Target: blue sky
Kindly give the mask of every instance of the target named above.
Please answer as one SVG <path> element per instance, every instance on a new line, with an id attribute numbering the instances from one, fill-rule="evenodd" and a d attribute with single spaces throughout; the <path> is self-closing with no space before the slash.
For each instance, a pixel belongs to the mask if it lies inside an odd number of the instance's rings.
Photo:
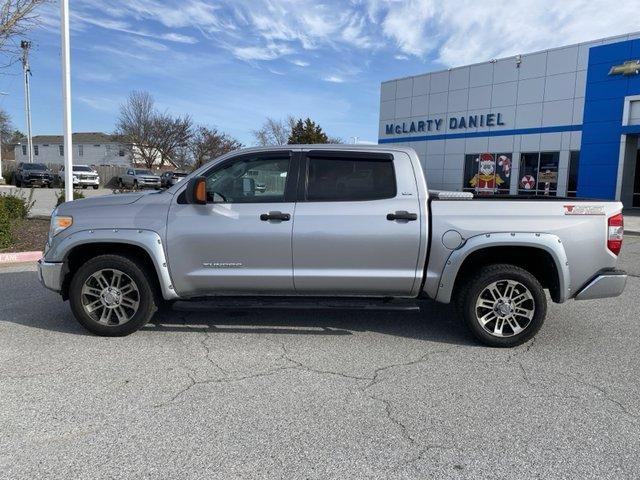
<path id="1" fill-rule="evenodd" d="M 73 131 L 113 131 L 120 104 L 131 89 L 147 90 L 154 96 L 159 107 L 177 114 L 190 114 L 196 122 L 224 130 L 248 145 L 254 142 L 250 131 L 259 127 L 266 117 L 282 118 L 289 114 L 315 119 L 331 136 L 376 141 L 380 81 L 519 53 L 523 53 L 637 30 L 637 1 L 571 0 L 560 2 L 546 0 L 528 1 L 418 0 L 396 1 L 367 0 L 335 1 L 292 0 L 213 1 L 195 0 L 173 1 L 145 0 L 71 0 Z M 40 9 L 42 25 L 28 34 L 34 45 L 31 56 L 32 80 L 32 114 L 34 134 L 57 134 L 61 132 L 61 112 L 59 6 L 56 2 Z M 18 128 L 24 130 L 23 93 L 19 64 L 0 70 L 0 90 L 10 94 L 0 100 Z"/>

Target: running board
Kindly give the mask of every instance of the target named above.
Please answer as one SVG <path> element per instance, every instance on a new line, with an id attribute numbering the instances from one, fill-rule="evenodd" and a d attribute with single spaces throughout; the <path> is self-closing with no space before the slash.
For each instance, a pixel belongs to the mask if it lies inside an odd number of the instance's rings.
<path id="1" fill-rule="evenodd" d="M 193 298 L 188 301 L 182 301 L 178 300 L 174 306 L 176 310 L 192 311 L 197 310 L 209 310 L 217 308 L 252 309 L 343 309 L 366 310 L 403 311 L 417 311 L 421 309 L 415 299 L 375 298 L 350 297 L 338 298 L 306 297 L 234 297 L 221 296 L 217 297 L 203 297 Z"/>

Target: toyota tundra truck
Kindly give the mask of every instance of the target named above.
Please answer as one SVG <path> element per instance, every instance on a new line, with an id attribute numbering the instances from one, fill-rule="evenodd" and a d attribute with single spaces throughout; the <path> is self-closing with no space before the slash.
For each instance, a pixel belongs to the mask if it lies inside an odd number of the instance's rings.
<path id="1" fill-rule="evenodd" d="M 628 276 L 616 267 L 623 240 L 622 204 L 613 201 L 511 196 L 484 197 L 462 192 L 430 192 L 418 156 L 411 148 L 383 146 L 292 145 L 284 147 L 254 148 L 231 152 L 205 165 L 165 191 L 113 195 L 65 202 L 53 212 L 47 244 L 38 268 L 41 283 L 67 300 L 76 319 L 91 332 L 106 336 L 128 335 L 145 325 L 157 311 L 178 300 L 205 299 L 242 306 L 268 304 L 382 306 L 411 303 L 423 298 L 456 305 L 456 312 L 479 342 L 496 347 L 511 347 L 530 340 L 541 327 L 546 316 L 548 298 L 555 303 L 620 296 Z"/>

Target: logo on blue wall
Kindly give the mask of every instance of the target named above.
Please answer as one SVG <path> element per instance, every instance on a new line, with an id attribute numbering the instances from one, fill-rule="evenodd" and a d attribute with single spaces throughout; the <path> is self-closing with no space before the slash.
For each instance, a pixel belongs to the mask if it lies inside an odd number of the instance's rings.
<path id="1" fill-rule="evenodd" d="M 472 128 L 501 126 L 505 125 L 502 119 L 502 113 L 487 113 L 489 114 L 472 115 L 449 118 L 449 130 L 464 130 L 468 128 Z M 385 125 L 385 134 L 389 135 L 436 131 L 440 131 L 444 123 L 444 118 L 431 119 L 416 121 L 397 123 L 389 123 Z"/>

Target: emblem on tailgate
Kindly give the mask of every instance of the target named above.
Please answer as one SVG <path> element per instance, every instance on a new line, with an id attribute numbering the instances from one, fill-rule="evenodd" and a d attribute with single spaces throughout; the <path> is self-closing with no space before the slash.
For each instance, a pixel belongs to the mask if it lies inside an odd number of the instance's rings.
<path id="1" fill-rule="evenodd" d="M 603 205 L 564 205 L 564 211 L 565 215 L 605 215 L 605 210 Z"/>

